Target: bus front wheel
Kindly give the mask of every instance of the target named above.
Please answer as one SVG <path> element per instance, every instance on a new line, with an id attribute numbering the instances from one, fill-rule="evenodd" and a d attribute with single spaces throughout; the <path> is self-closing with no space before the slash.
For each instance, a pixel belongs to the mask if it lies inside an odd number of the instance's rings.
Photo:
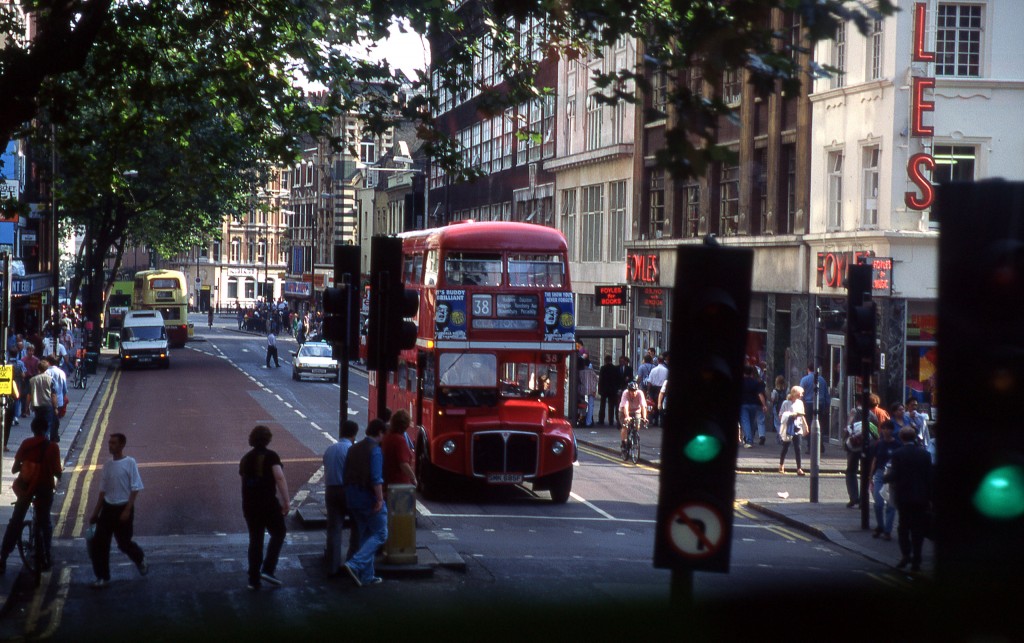
<path id="1" fill-rule="evenodd" d="M 426 444 L 421 440 L 418 445 L 416 464 L 417 490 L 427 499 L 435 499 L 439 496 L 440 478 L 440 471 L 431 463 L 428 450 Z"/>
<path id="2" fill-rule="evenodd" d="M 552 475 L 549 484 L 549 491 L 553 502 L 557 504 L 563 504 L 567 502 L 571 494 L 573 477 L 573 468 L 570 467 L 562 471 Z"/>

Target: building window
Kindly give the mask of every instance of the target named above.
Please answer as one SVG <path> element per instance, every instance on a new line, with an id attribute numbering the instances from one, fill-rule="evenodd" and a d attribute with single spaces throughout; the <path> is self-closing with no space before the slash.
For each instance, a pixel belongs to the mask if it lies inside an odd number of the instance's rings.
<path id="1" fill-rule="evenodd" d="M 879 165 L 880 151 L 879 146 L 870 146 L 863 149 L 863 212 L 862 225 L 867 226 L 878 226 Z"/>
<path id="2" fill-rule="evenodd" d="M 587 99 L 587 150 L 592 150 L 597 149 L 601 146 L 602 134 L 603 104 L 598 99 L 596 93 L 589 93 Z"/>
<path id="3" fill-rule="evenodd" d="M 703 80 L 703 71 L 696 60 L 694 63 L 685 69 L 684 73 L 686 87 L 693 96 L 703 96 L 704 81 Z"/>
<path id="4" fill-rule="evenodd" d="M 722 164 L 720 179 L 720 233 L 724 236 L 738 234 L 739 196 L 739 177 L 740 171 L 738 165 L 728 165 Z"/>
<path id="5" fill-rule="evenodd" d="M 936 44 L 936 76 L 980 77 L 981 72 L 982 5 L 974 4 L 958 4 L 944 3 L 938 5 Z"/>
<path id="6" fill-rule="evenodd" d="M 265 240 L 260 240 L 256 246 L 256 262 L 265 262 L 267 259 L 266 249 L 266 245 L 267 245 Z"/>
<path id="7" fill-rule="evenodd" d="M 782 146 L 782 153 L 785 171 L 782 183 L 783 191 L 781 201 L 783 205 L 784 216 L 780 217 L 781 233 L 786 234 L 791 234 L 795 233 L 796 195 L 796 147 L 792 144 Z"/>
<path id="8" fill-rule="evenodd" d="M 787 45 L 791 59 L 797 62 L 803 46 L 803 37 L 801 19 L 799 13 L 795 11 L 790 11 L 785 13 L 786 26 L 788 31 L 789 41 Z"/>
<path id="9" fill-rule="evenodd" d="M 722 101 L 728 105 L 736 105 L 741 102 L 742 86 L 743 70 L 730 69 L 725 71 L 722 81 Z"/>
<path id="10" fill-rule="evenodd" d="M 556 96 L 546 96 L 539 100 L 537 105 L 541 112 L 540 130 L 541 142 L 541 154 L 542 158 L 552 158 L 555 154 L 555 122 L 556 100 Z"/>
<path id="11" fill-rule="evenodd" d="M 831 89 L 840 88 L 845 86 L 846 59 L 846 23 L 844 22 L 837 26 L 835 37 L 832 44 L 831 66 L 835 69 L 832 71 L 831 84 Z"/>
<path id="12" fill-rule="evenodd" d="M 692 238 L 698 236 L 700 217 L 700 184 L 688 184 L 683 187 L 684 203 L 684 227 L 683 236 Z"/>
<path id="13" fill-rule="evenodd" d="M 625 248 L 627 216 L 627 181 L 619 181 L 609 184 L 609 261 L 625 261 Z"/>
<path id="14" fill-rule="evenodd" d="M 212 251 L 212 262 L 221 262 L 221 250 L 220 241 L 214 241 Z"/>
<path id="15" fill-rule="evenodd" d="M 668 98 L 668 74 L 663 70 L 659 69 L 653 76 L 652 80 L 651 95 L 651 108 L 663 114 L 667 112 Z"/>
<path id="16" fill-rule="evenodd" d="M 576 255 L 576 236 L 577 214 L 577 192 L 574 188 L 562 191 L 562 218 L 561 222 L 563 235 L 565 236 L 567 243 L 568 255 L 571 261 Z"/>
<path id="17" fill-rule="evenodd" d="M 235 238 L 231 240 L 230 253 L 230 263 L 239 263 L 241 259 L 241 242 L 239 238 Z"/>
<path id="18" fill-rule="evenodd" d="M 882 78 L 883 50 L 883 26 L 884 22 L 881 18 L 873 21 L 872 29 L 870 33 L 868 70 L 869 70 L 869 80 L 877 80 Z"/>
<path id="19" fill-rule="evenodd" d="M 247 243 L 247 263 L 254 263 L 255 259 L 255 242 L 250 239 Z"/>
<path id="20" fill-rule="evenodd" d="M 592 262 L 601 261 L 603 217 L 603 185 L 582 187 L 581 220 L 581 237 L 582 245 L 581 262 Z"/>
<path id="21" fill-rule="evenodd" d="M 665 170 L 656 169 L 651 171 L 649 181 L 649 238 L 654 239 L 663 237 L 663 228 L 665 221 Z"/>
<path id="22" fill-rule="evenodd" d="M 755 183 L 753 187 L 754 203 L 756 210 L 751 219 L 752 223 L 757 223 L 758 229 L 750 231 L 754 234 L 759 234 L 769 232 L 768 225 L 768 193 L 767 158 L 768 152 L 766 148 L 755 149 Z"/>
<path id="23" fill-rule="evenodd" d="M 842 224 L 843 154 L 840 150 L 828 153 L 827 161 L 828 165 L 828 212 L 827 229 L 832 230 L 840 229 Z"/>
<path id="24" fill-rule="evenodd" d="M 227 288 L 226 299 L 238 299 L 238 280 L 235 278 L 229 278 L 227 281 Z"/>
<path id="25" fill-rule="evenodd" d="M 938 184 L 954 181 L 974 181 L 977 154 L 977 150 L 974 146 L 950 145 L 934 145 L 933 156 L 935 163 L 932 182 Z"/>

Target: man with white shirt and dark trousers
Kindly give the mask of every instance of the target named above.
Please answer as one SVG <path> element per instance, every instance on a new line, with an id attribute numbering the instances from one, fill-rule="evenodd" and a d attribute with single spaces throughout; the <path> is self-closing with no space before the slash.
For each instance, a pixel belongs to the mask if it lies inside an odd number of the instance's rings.
<path id="1" fill-rule="evenodd" d="M 114 458 L 104 464 L 101 475 L 99 497 L 89 521 L 95 528 L 95 532 L 89 544 L 91 558 L 96 580 L 93 584 L 93 588 L 103 588 L 109 586 L 110 576 L 109 556 L 111 537 L 115 539 L 118 546 L 135 564 L 142 575 L 147 575 L 148 569 L 143 550 L 133 540 L 134 505 L 139 492 L 144 488 L 135 459 L 124 454 L 126 436 L 121 433 L 111 433 L 107 447 Z"/>

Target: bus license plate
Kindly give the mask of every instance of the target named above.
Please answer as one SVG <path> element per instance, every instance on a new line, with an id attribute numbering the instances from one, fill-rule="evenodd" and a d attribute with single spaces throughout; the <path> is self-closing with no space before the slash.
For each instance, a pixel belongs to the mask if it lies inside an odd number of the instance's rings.
<path id="1" fill-rule="evenodd" d="M 491 484 L 515 484 L 522 483 L 523 479 L 522 474 L 508 473 L 493 473 L 487 475 L 487 482 Z"/>
<path id="2" fill-rule="evenodd" d="M 320 368 L 316 368 L 312 369 L 312 374 L 325 374 L 327 373 L 326 369 Z"/>

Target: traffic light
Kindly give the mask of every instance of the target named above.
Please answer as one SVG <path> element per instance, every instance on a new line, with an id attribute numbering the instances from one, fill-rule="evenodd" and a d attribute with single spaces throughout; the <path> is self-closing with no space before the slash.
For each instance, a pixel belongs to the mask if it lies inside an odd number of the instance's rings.
<path id="1" fill-rule="evenodd" d="M 1020 402 L 1024 397 L 1024 335 L 1020 332 L 1024 313 L 1024 227 L 1024 183 L 985 181 L 938 186 L 934 216 L 940 221 L 939 252 L 938 360 L 939 422 L 937 429 L 936 547 L 938 580 L 958 593 L 1015 596 L 1024 568 L 1024 445 L 1020 438 Z"/>
<path id="2" fill-rule="evenodd" d="M 872 269 L 871 265 L 857 264 L 849 267 L 847 276 L 848 304 L 846 351 L 847 372 L 851 375 L 863 375 L 874 370 L 876 337 L 876 324 L 875 305 L 872 299 Z"/>
<path id="3" fill-rule="evenodd" d="M 376 236 L 371 239 L 371 285 L 367 343 L 368 354 L 367 361 L 368 369 L 396 370 L 399 352 L 415 346 L 418 329 L 415 322 L 407 320 L 416 316 L 419 305 L 419 291 L 404 288 L 402 277 L 402 240 L 395 237 Z"/>
<path id="4" fill-rule="evenodd" d="M 749 310 L 753 254 L 752 250 L 711 246 L 685 246 L 678 249 L 674 291 L 667 406 L 663 438 L 654 562 L 656 567 L 683 570 L 728 571 L 731 546 L 738 422 Z"/>
<path id="5" fill-rule="evenodd" d="M 352 245 L 336 245 L 334 249 L 334 279 L 336 286 L 324 289 L 322 298 L 325 317 L 323 324 L 323 336 L 333 344 L 347 344 L 350 349 L 358 343 L 359 312 L 355 304 L 360 273 L 360 264 L 359 247 Z"/>

